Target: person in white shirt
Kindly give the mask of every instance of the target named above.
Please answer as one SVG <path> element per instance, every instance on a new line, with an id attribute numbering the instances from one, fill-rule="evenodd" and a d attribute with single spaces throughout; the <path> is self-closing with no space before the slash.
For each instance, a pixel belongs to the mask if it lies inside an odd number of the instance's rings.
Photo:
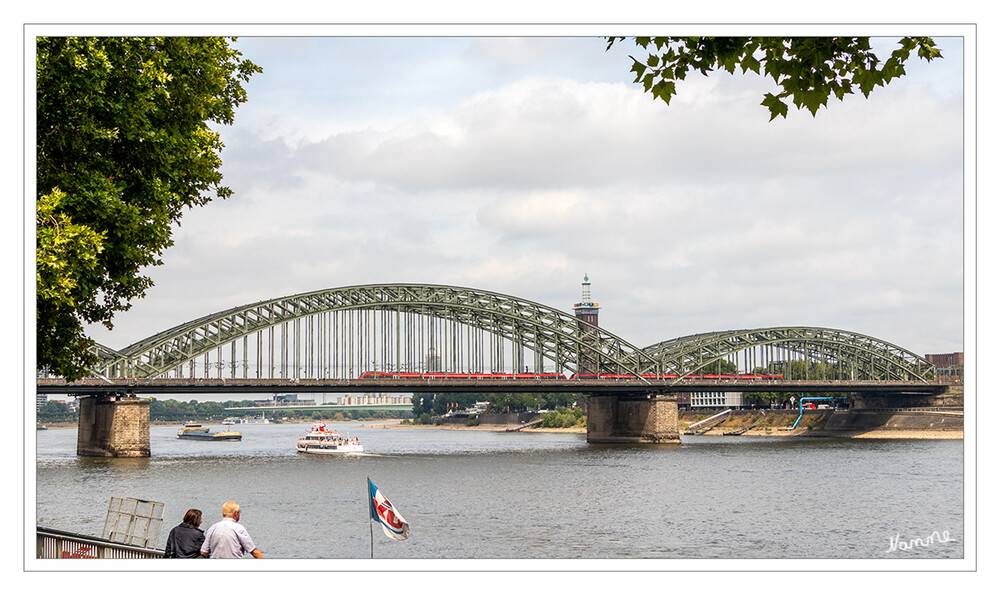
<path id="1" fill-rule="evenodd" d="M 254 544 L 247 530 L 239 523 L 240 517 L 240 508 L 238 502 L 230 501 L 223 504 L 223 519 L 210 527 L 205 533 L 205 538 L 199 552 L 202 556 L 212 558 L 243 558 L 245 552 L 249 552 L 254 558 L 263 558 L 262 553 Z"/>

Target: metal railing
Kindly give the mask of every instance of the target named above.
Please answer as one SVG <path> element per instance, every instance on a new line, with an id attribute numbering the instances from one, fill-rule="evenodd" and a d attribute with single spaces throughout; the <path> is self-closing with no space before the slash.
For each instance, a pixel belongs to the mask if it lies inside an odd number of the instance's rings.
<path id="1" fill-rule="evenodd" d="M 927 407 L 889 408 L 858 408 L 850 409 L 849 412 L 854 413 L 937 413 L 949 415 L 964 415 L 964 407 L 947 407 L 943 406 L 939 407 L 929 406 Z"/>
<path id="2" fill-rule="evenodd" d="M 163 558 L 165 551 L 158 549 L 126 545 L 95 537 L 39 527 L 37 527 L 37 547 L 36 558 L 42 559 L 80 558 L 101 559 L 120 559 Z"/>

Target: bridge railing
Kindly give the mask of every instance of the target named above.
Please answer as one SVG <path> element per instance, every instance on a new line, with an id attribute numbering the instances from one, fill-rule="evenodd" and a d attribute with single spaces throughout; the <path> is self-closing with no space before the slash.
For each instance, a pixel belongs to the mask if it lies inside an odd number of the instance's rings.
<path id="1" fill-rule="evenodd" d="M 964 415 L 964 407 L 908 407 L 906 408 L 857 408 L 850 411 L 853 413 L 918 413 L 922 412 L 927 413 L 939 413 L 949 415 Z"/>
<path id="2" fill-rule="evenodd" d="M 82 558 L 93 559 L 127 559 L 164 558 L 164 550 L 122 544 L 96 537 L 51 529 L 37 527 L 36 534 L 36 558 L 41 559 Z"/>

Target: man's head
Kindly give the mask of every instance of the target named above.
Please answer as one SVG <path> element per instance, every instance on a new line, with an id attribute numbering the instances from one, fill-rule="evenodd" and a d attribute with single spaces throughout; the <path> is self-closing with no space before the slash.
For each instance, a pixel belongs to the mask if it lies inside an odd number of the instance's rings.
<path id="1" fill-rule="evenodd" d="M 223 518 L 233 518 L 234 520 L 238 520 L 240 511 L 240 507 L 238 503 L 234 501 L 228 501 L 223 506 Z"/>

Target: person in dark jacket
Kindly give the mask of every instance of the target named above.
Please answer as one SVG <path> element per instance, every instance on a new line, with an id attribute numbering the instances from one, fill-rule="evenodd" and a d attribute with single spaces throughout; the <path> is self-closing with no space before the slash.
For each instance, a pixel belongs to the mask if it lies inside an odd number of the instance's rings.
<path id="1" fill-rule="evenodd" d="M 166 544 L 164 558 L 200 558 L 200 548 L 205 539 L 203 531 L 199 527 L 202 520 L 202 512 L 197 509 L 190 509 L 185 514 L 181 524 L 170 530 Z"/>

